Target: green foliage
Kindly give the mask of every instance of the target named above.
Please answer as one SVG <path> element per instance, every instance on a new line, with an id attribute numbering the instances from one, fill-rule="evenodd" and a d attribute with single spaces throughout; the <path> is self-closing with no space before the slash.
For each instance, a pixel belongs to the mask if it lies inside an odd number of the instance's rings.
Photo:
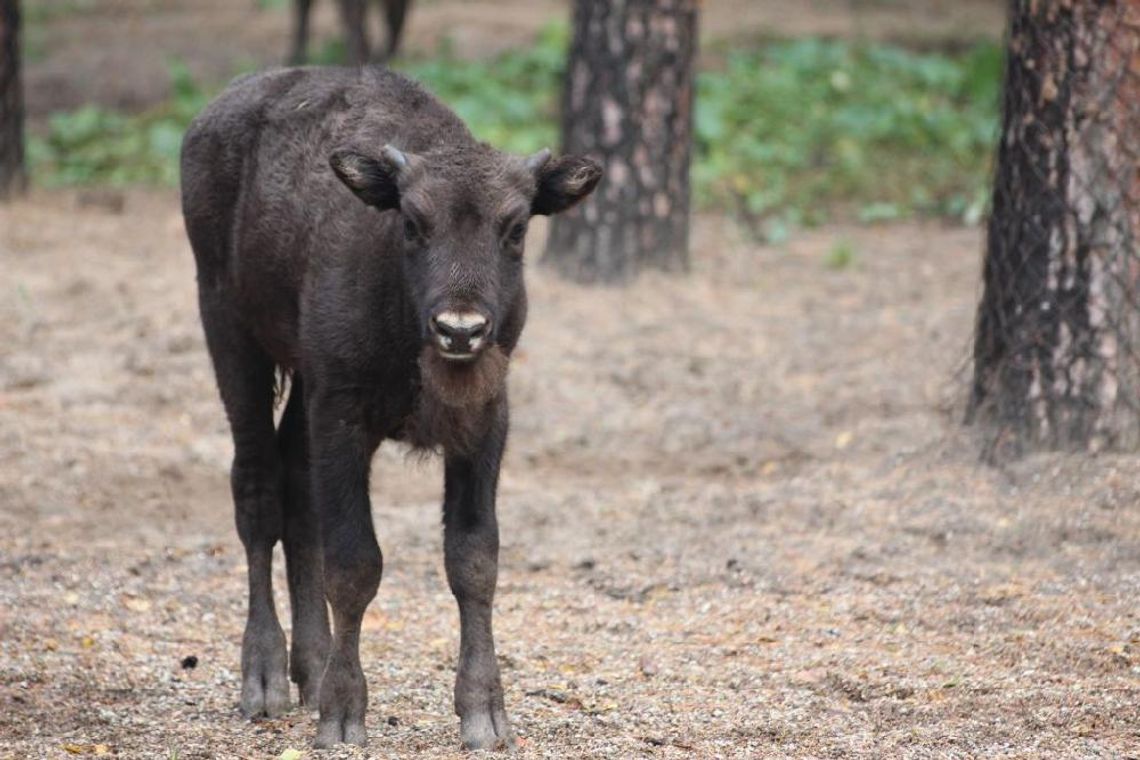
<path id="1" fill-rule="evenodd" d="M 699 205 L 738 212 L 763 237 L 779 241 L 797 226 L 816 224 L 838 215 L 870 224 L 924 214 L 951 215 L 972 222 L 979 218 L 986 198 L 990 155 L 996 131 L 1001 55 L 996 44 L 984 44 L 959 54 L 914 53 L 895 46 L 806 39 L 769 42 L 725 52 L 722 66 L 700 73 L 695 111 L 694 189 Z M 548 26 L 531 47 L 508 51 L 491 60 L 463 61 L 445 43 L 434 56 L 401 60 L 396 66 L 420 81 L 458 112 L 478 138 L 521 154 L 558 144 L 557 111 L 568 39 L 566 26 Z M 180 135 L 208 98 L 181 64 L 172 65 L 173 95 L 167 103 L 135 116 L 90 107 L 52 117 L 46 133 L 31 140 L 31 153 L 37 178 L 49 184 L 114 183 L 176 183 Z M 343 58 L 343 48 L 330 42 L 313 59 L 331 63 Z"/>
<path id="2" fill-rule="evenodd" d="M 172 96 L 160 106 L 136 115 L 129 115 L 88 105 L 73 112 L 56 113 L 50 118 L 47 134 L 29 139 L 29 156 L 37 179 L 48 185 L 64 185 L 102 183 L 114 185 L 135 184 L 177 184 L 181 138 L 190 121 L 208 101 L 208 95 L 196 85 L 184 63 L 172 62 L 169 66 L 172 85 Z"/>
<path id="3" fill-rule="evenodd" d="M 456 111 L 477 137 L 508 151 L 527 153 L 558 145 L 557 109 L 568 43 L 568 29 L 561 24 L 545 27 L 532 47 L 508 51 L 491 61 L 461 61 L 454 56 L 451 45 L 445 43 L 435 57 L 407 61 L 396 66 L 421 82 Z"/>
<path id="4" fill-rule="evenodd" d="M 696 108 L 697 156 L 693 174 L 699 203 L 731 207 L 756 220 L 781 218 L 790 224 L 817 224 L 840 210 L 866 223 L 896 219 L 917 214 L 948 214 L 976 218 L 984 199 L 991 151 L 996 134 L 1001 55 L 995 44 L 980 45 L 964 54 L 917 54 L 898 47 L 805 39 L 728 52 L 723 69 L 699 74 Z"/>

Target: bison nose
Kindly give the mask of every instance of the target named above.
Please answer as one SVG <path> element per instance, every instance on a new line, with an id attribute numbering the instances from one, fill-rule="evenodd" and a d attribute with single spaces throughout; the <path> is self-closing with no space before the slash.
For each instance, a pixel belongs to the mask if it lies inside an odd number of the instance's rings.
<path id="1" fill-rule="evenodd" d="M 483 348 L 490 330 L 490 322 L 484 315 L 471 311 L 465 312 L 445 311 L 431 317 L 429 324 L 437 347 L 445 358 L 464 360 L 473 358 L 478 351 Z"/>

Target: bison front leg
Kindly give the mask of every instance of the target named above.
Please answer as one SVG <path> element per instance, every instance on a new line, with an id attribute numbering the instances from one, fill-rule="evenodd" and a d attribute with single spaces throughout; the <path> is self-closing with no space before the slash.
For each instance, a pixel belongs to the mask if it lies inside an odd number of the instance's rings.
<path id="1" fill-rule="evenodd" d="M 504 701 L 492 630 L 492 610 L 496 584 L 499 541 L 495 504 L 498 475 L 507 432 L 507 406 L 504 398 L 495 412 L 493 424 L 481 447 L 473 454 L 447 452 L 445 465 L 444 526 L 445 566 L 450 587 L 457 601 L 460 619 L 460 649 L 454 695 L 456 712 L 461 720 L 461 740 L 467 749 L 498 749 L 511 747 L 513 739 L 504 708 Z"/>
<path id="2" fill-rule="evenodd" d="M 372 450 L 353 404 L 342 405 L 318 402 L 309 407 L 310 418 L 311 487 L 319 509 L 325 593 L 333 613 L 333 642 L 320 686 L 319 722 L 315 746 L 325 749 L 341 742 L 365 746 L 367 739 L 364 720 L 367 704 L 367 690 L 359 655 L 359 641 L 362 618 L 367 606 L 375 596 L 382 576 L 382 556 L 374 532 L 368 494 L 368 471 Z"/>

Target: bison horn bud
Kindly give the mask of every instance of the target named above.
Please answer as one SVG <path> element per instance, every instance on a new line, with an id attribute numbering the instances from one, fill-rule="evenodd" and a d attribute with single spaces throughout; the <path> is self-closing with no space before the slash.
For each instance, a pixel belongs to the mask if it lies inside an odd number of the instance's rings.
<path id="1" fill-rule="evenodd" d="M 525 161 L 527 169 L 532 172 L 536 173 L 544 167 L 551 157 L 551 152 L 549 148 L 544 148 L 528 157 Z"/>
<path id="2" fill-rule="evenodd" d="M 385 144 L 380 152 L 391 164 L 397 170 L 402 171 L 406 169 L 408 165 L 408 160 L 404 153 L 389 144 Z"/>

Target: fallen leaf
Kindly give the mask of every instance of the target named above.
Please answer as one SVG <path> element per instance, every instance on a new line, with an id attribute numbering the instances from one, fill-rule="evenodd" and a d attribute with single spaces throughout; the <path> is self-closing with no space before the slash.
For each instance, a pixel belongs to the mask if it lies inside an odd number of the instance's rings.
<path id="1" fill-rule="evenodd" d="M 853 433 L 850 431 L 843 431 L 836 436 L 835 443 L 835 448 L 841 450 L 847 448 L 853 440 Z"/>
<path id="2" fill-rule="evenodd" d="M 287 748 L 279 755 L 278 760 L 300 760 L 304 757 L 302 751 L 294 748 Z"/>
<path id="3" fill-rule="evenodd" d="M 82 744 L 66 743 L 62 745 L 62 749 L 70 754 L 77 755 L 86 755 L 88 754 L 100 756 L 105 756 L 111 753 L 110 745 L 102 744 Z"/>
<path id="4" fill-rule="evenodd" d="M 123 603 L 129 609 L 136 612 L 144 612 L 150 610 L 152 605 L 150 601 L 146 599 L 137 597 L 127 597 Z"/>

